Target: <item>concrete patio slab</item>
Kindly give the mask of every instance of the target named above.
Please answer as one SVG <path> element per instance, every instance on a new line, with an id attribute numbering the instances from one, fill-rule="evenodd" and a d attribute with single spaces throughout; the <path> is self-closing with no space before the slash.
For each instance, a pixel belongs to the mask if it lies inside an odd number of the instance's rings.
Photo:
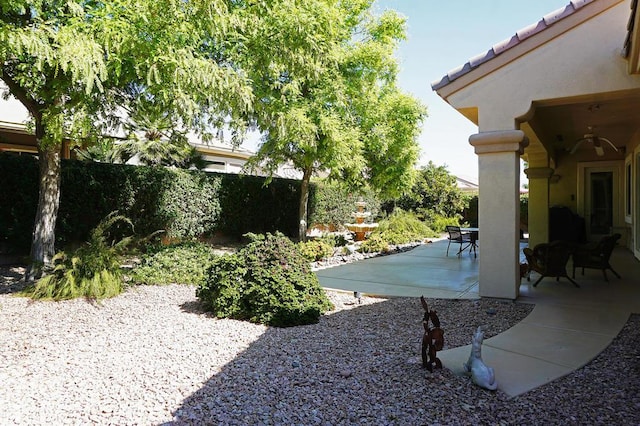
<path id="1" fill-rule="evenodd" d="M 316 271 L 322 287 L 361 292 L 373 295 L 404 296 L 413 297 L 429 293 L 429 297 L 474 299 L 478 297 L 478 285 L 477 262 L 459 258 L 454 255 L 444 256 L 447 241 L 440 241 L 435 243 L 425 244 L 407 252 L 367 259 L 362 261 Z"/>
<path id="2" fill-rule="evenodd" d="M 589 362 L 608 346 L 625 324 L 630 314 L 640 312 L 640 285 L 636 277 L 640 276 L 640 264 L 627 249 L 615 249 L 611 262 L 621 275 L 621 280 L 609 273 L 609 283 L 604 280 L 600 271 L 586 270 L 584 276 L 578 270 L 576 276 L 580 289 L 565 279 L 544 278 L 536 288 L 532 285 L 537 279 L 537 275 L 532 273 L 531 280 L 522 279 L 518 302 L 536 304 L 530 315 L 510 329 L 484 341 L 482 351 L 483 361 L 495 369 L 499 389 L 511 397 L 519 395 L 572 372 Z M 369 259 L 316 272 L 322 287 L 382 296 L 417 297 L 421 295 L 430 298 L 479 299 L 478 260 L 465 252 L 459 257 L 453 254 L 446 256 L 447 240 L 439 240 L 403 253 Z M 445 367 L 458 374 L 463 374 L 462 364 L 468 359 L 471 345 L 440 351 L 438 355 Z M 571 263 L 566 269 L 571 274 Z"/>

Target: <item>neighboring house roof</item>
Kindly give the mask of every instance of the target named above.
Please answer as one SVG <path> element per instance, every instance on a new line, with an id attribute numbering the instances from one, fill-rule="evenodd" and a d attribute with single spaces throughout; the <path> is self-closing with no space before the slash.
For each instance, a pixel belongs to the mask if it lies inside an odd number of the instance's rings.
<path id="1" fill-rule="evenodd" d="M 595 4 L 599 0 L 572 0 L 569 4 L 546 15 L 538 21 L 517 31 L 515 35 L 492 46 L 489 50 L 470 59 L 462 65 L 450 71 L 440 79 L 431 84 L 432 89 L 437 91 L 482 65 L 501 55 L 519 45 L 531 37 L 542 32 L 564 20 L 586 6 L 592 3 Z M 634 29 L 631 25 L 625 44 L 631 45 L 631 33 Z M 637 6 L 637 0 L 632 0 L 632 22 L 635 15 L 635 9 Z"/>
<path id="2" fill-rule="evenodd" d="M 29 116 L 25 107 L 12 97 L 5 100 L 0 100 L 0 151 L 36 152 L 36 141 L 32 131 L 31 133 L 25 124 L 28 120 Z M 241 168 L 248 159 L 254 155 L 254 152 L 241 147 L 235 147 L 230 144 L 223 141 L 215 140 L 210 143 L 204 143 L 194 134 L 188 134 L 189 143 L 195 147 L 207 160 L 215 161 L 234 161 L 237 169 Z M 0 80 L 0 92 L 7 89 Z"/>
<path id="3" fill-rule="evenodd" d="M 479 188 L 479 187 L 478 183 L 474 181 L 469 178 L 465 178 L 457 176 L 455 176 L 456 178 L 457 187 L 462 191 L 465 192 L 477 192 Z"/>

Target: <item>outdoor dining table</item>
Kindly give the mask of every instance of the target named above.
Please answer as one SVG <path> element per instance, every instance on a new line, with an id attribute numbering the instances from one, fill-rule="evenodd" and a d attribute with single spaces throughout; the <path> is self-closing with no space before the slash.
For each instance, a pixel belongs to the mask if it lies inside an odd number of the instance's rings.
<path id="1" fill-rule="evenodd" d="M 463 232 L 467 232 L 471 234 L 470 239 L 470 243 L 468 247 L 470 252 L 471 252 L 472 249 L 474 253 L 474 257 L 477 257 L 477 251 L 479 235 L 479 228 L 477 227 L 462 227 L 459 229 Z"/>

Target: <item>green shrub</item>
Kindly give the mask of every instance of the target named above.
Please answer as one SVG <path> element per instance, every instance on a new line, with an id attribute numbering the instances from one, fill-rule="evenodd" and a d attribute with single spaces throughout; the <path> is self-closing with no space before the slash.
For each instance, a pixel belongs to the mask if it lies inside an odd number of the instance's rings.
<path id="1" fill-rule="evenodd" d="M 452 225 L 461 226 L 462 224 L 459 216 L 453 217 L 448 217 L 436 214 L 432 214 L 425 220 L 429 225 L 429 227 L 438 233 L 445 233 L 447 225 Z"/>
<path id="2" fill-rule="evenodd" d="M 369 237 L 379 236 L 389 244 L 404 244 L 416 241 L 421 241 L 427 237 L 434 237 L 438 235 L 413 213 L 396 209 L 389 217 L 381 221 L 377 229 Z"/>
<path id="3" fill-rule="evenodd" d="M 384 238 L 381 234 L 372 233 L 367 240 L 364 241 L 360 246 L 359 251 L 363 253 L 379 253 L 377 252 L 385 253 L 389 251 L 389 244 Z"/>
<path id="4" fill-rule="evenodd" d="M 109 229 L 120 222 L 132 225 L 128 218 L 120 215 L 110 214 L 92 231 L 88 242 L 70 254 L 63 251 L 56 254 L 53 259 L 54 267 L 50 274 L 40 279 L 32 286 L 26 289 L 23 294 L 35 299 L 48 299 L 59 300 L 83 297 L 94 299 L 101 299 L 115 296 L 121 293 L 123 288 L 120 264 L 120 257 L 124 248 L 132 241 L 132 237 L 121 239 L 117 242 L 110 242 Z"/>
<path id="5" fill-rule="evenodd" d="M 340 233 L 333 234 L 329 233 L 323 235 L 318 239 L 321 241 L 332 247 L 340 247 L 347 246 L 348 242 L 344 234 Z"/>
<path id="6" fill-rule="evenodd" d="M 222 256 L 214 260 L 205 283 L 197 289 L 196 294 L 208 310 L 212 311 L 217 317 L 225 317 L 283 327 L 316 323 L 323 312 L 332 309 L 332 305 L 321 288 L 317 277 L 310 269 L 308 260 L 303 257 L 293 242 L 280 233 L 272 234 L 262 235 L 247 234 L 253 240 L 236 253 Z"/>
<path id="7" fill-rule="evenodd" d="M 418 171 L 418 175 L 411 189 L 404 195 L 393 202 L 394 206 L 402 209 L 406 211 L 413 211 L 421 215 L 425 211 L 430 211 L 442 216 L 453 216 L 461 213 L 465 205 L 464 196 L 462 192 L 457 186 L 457 181 L 455 176 L 449 173 L 446 166 L 437 166 L 433 162 L 429 162 L 429 164 L 423 167 Z"/>
<path id="8" fill-rule="evenodd" d="M 169 246 L 164 246 L 159 249 L 143 255 L 141 264 L 134 269 L 131 274 L 132 282 L 138 284 L 165 285 L 174 283 L 196 285 L 204 283 L 207 272 L 216 256 L 212 248 L 206 244 L 198 242 L 190 242 Z"/>
<path id="9" fill-rule="evenodd" d="M 298 248 L 303 256 L 310 261 L 317 261 L 329 257 L 333 254 L 333 246 L 329 244 L 322 240 L 310 240 L 310 241 L 298 243 Z"/>

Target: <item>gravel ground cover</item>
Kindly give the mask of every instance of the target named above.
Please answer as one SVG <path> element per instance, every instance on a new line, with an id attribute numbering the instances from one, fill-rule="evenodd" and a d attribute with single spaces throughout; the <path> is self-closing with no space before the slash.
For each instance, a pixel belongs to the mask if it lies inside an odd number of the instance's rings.
<path id="1" fill-rule="evenodd" d="M 34 302 L 12 295 L 19 287 L 20 268 L 0 269 L 0 424 L 201 425 L 408 425 L 519 424 L 606 425 L 640 424 L 640 316 L 633 315 L 621 333 L 605 351 L 585 367 L 565 377 L 515 398 L 478 388 L 466 377 L 454 376 L 447 368 L 430 374 L 420 366 L 420 352 L 422 308 L 417 298 L 362 298 L 359 304 L 350 293 L 328 293 L 337 308 L 314 325 L 281 329 L 212 317 L 201 310 L 193 287 L 174 285 L 160 287 L 142 286 L 131 288 L 120 296 L 97 303 L 81 300 L 58 302 Z M 477 325 L 486 326 L 486 339 L 511 327 L 531 312 L 532 305 L 484 299 L 479 301 L 427 299 L 431 308 L 437 310 L 445 333 L 445 349 L 468 344 Z"/>

